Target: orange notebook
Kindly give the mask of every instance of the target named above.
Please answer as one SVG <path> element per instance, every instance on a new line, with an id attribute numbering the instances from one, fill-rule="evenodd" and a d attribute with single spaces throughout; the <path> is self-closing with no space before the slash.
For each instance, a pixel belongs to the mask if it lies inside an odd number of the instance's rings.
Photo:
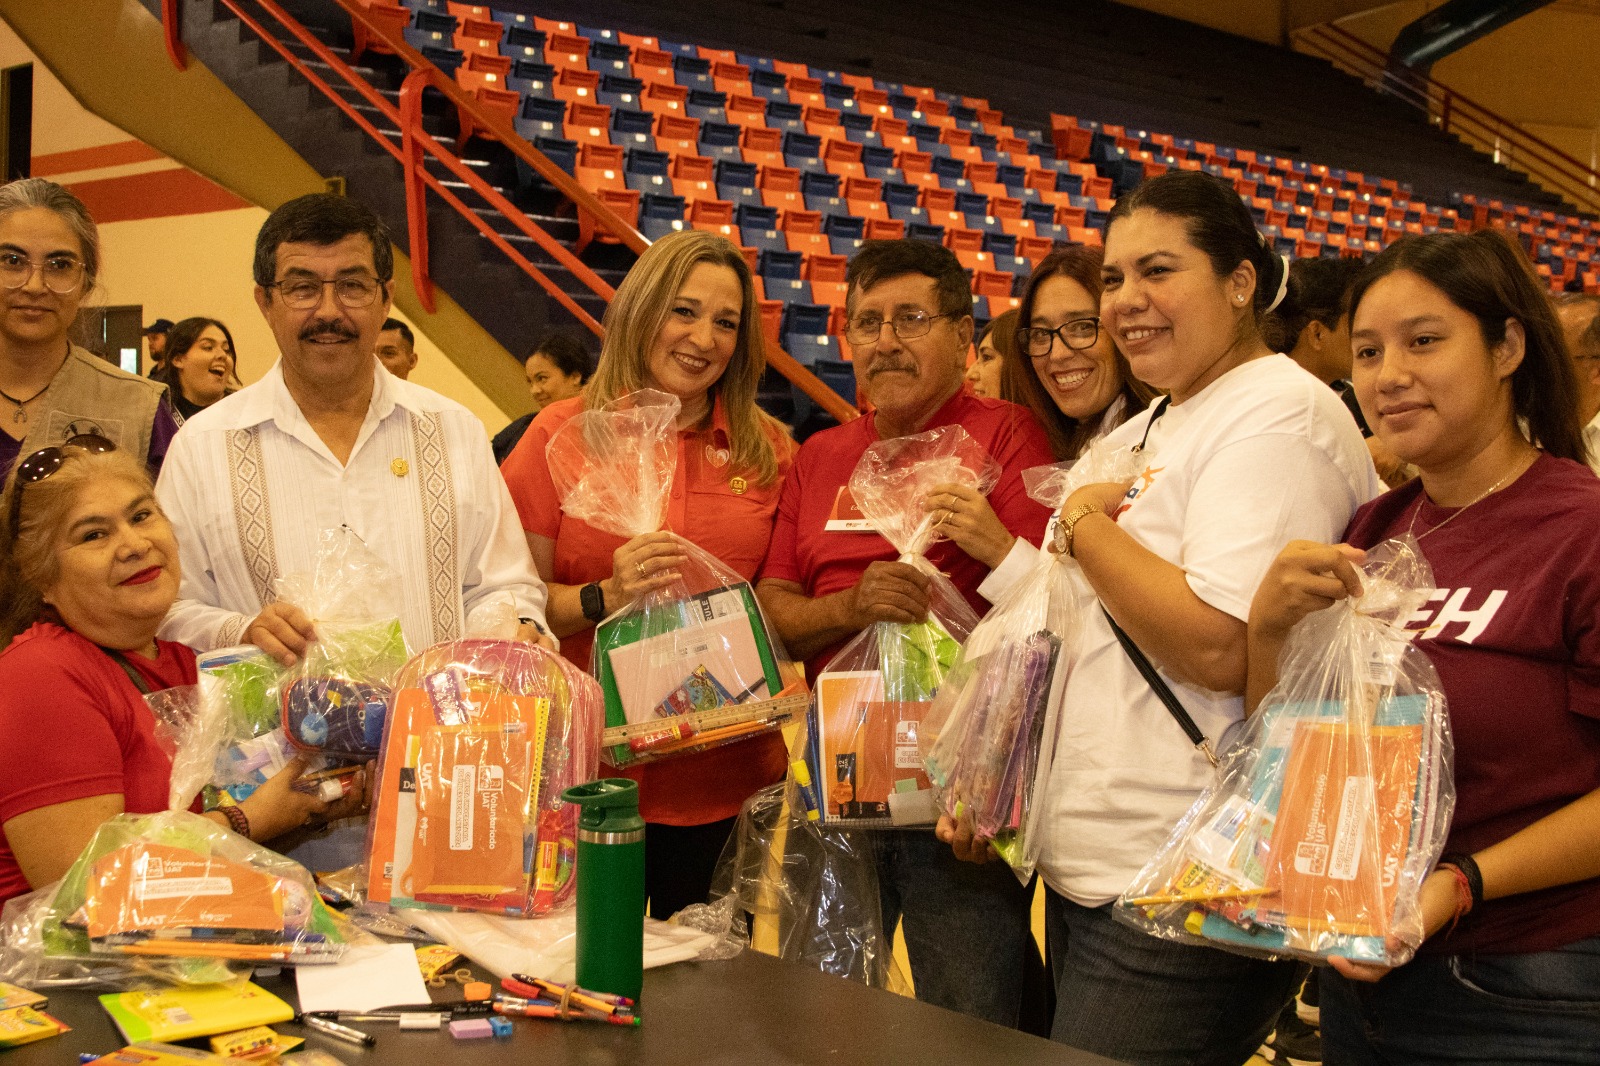
<path id="1" fill-rule="evenodd" d="M 1406 858 L 1412 828 L 1421 740 L 1418 726 L 1388 726 L 1356 730 L 1343 723 L 1306 723 L 1300 725 L 1285 774 L 1271 845 L 1266 884 L 1276 895 L 1269 898 L 1288 933 L 1291 946 L 1302 936 L 1309 941 L 1326 934 L 1381 937 L 1388 933 L 1400 873 Z"/>

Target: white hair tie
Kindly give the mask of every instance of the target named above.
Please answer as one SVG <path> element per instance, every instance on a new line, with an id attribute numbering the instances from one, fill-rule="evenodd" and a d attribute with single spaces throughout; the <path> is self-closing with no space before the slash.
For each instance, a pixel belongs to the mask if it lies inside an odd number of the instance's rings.
<path id="1" fill-rule="evenodd" d="M 1290 272 L 1290 261 L 1288 256 L 1277 256 L 1283 266 L 1279 283 L 1275 295 L 1265 310 L 1270 312 L 1280 305 L 1286 296 Z"/>

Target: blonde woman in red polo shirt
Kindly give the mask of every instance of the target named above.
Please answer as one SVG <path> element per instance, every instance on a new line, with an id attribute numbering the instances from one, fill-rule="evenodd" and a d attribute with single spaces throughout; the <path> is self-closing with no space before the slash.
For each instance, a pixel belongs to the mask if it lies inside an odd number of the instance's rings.
<path id="1" fill-rule="evenodd" d="M 573 416 L 645 387 L 671 393 L 681 401 L 678 462 L 667 519 L 667 528 L 711 553 L 737 574 L 752 582 L 765 559 L 780 491 L 796 446 L 782 425 L 760 410 L 754 401 L 765 361 L 752 275 L 736 245 L 710 233 L 687 231 L 667 236 L 647 249 L 620 286 L 604 317 L 606 335 L 597 369 L 584 395 L 544 407 L 502 467 L 536 563 L 550 591 L 545 614 L 565 653 L 574 662 L 589 663 L 596 622 L 673 579 L 670 572 L 684 560 L 673 535 L 661 531 L 625 541 L 563 514 L 548 470 L 545 448 L 555 431 Z M 662 918 L 707 897 L 713 868 L 745 798 L 783 776 L 786 760 L 780 735 L 769 736 L 622 771 L 640 783 L 641 809 L 651 831 L 645 882 L 652 916 Z"/>

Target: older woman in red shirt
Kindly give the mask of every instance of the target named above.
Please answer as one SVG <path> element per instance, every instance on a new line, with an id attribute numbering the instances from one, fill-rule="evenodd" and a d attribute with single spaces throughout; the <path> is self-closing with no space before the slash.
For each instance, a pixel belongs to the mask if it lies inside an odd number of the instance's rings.
<path id="1" fill-rule="evenodd" d="M 736 245 L 699 230 L 670 235 L 648 248 L 623 282 L 605 315 L 606 337 L 597 370 L 585 394 L 544 407 L 502 467 L 537 566 L 549 589 L 546 615 L 567 657 L 582 664 L 591 658 L 595 623 L 671 580 L 672 569 L 685 560 L 672 533 L 691 541 L 747 580 L 753 580 L 765 559 L 780 491 L 795 447 L 783 426 L 756 407 L 755 396 L 765 361 L 752 275 Z M 677 466 L 667 514 L 667 530 L 624 540 L 564 514 L 547 466 L 546 447 L 553 434 L 572 417 L 644 387 L 670 393 L 681 401 Z M 714 867 L 744 799 L 785 774 L 782 738 L 769 734 L 755 739 L 621 771 L 640 783 L 641 810 L 650 828 L 645 882 L 652 915 L 663 918 L 707 897 Z"/>

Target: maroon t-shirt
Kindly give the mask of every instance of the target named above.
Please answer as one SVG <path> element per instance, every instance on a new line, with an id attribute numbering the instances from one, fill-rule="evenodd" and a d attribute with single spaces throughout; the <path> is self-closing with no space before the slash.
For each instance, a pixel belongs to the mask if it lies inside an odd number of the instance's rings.
<path id="1" fill-rule="evenodd" d="M 1517 481 L 1441 526 L 1452 510 L 1431 505 L 1415 480 L 1359 509 L 1347 532 L 1347 542 L 1363 549 L 1412 529 L 1432 570 L 1436 591 L 1407 625 L 1438 671 L 1447 698 L 1454 740 L 1457 802 L 1446 851 L 1474 854 L 1600 787 L 1600 480 L 1584 465 L 1543 455 Z M 1579 883 L 1493 900 L 1466 916 L 1451 934 L 1439 933 L 1424 946 L 1434 953 L 1547 951 L 1600 933 L 1600 878 Z"/>
<path id="2" fill-rule="evenodd" d="M 813 435 L 801 447 L 783 491 L 762 577 L 798 583 L 809 597 L 818 598 L 855 586 L 870 563 L 898 559 L 898 551 L 876 531 L 829 531 L 830 518 L 847 518 L 854 506 L 845 487 L 867 447 L 879 440 L 873 412 L 858 419 Z M 1014 535 L 1038 543 L 1049 517 L 1048 509 L 1029 498 L 1021 479 L 1022 470 L 1055 462 L 1044 432 L 1027 408 L 1007 402 L 956 393 L 928 422 L 923 431 L 958 424 L 997 462 L 1002 472 L 988 499 L 1002 523 Z M 949 541 L 940 541 L 926 554 L 930 562 L 948 577 L 981 617 L 989 607 L 976 591 L 989 569 Z M 824 649 L 807 663 L 808 677 L 815 677 L 843 644 Z"/>
<path id="3" fill-rule="evenodd" d="M 154 716 L 134 683 L 104 651 L 79 634 L 55 624 L 40 622 L 19 635 L 0 657 L 0 825 L 29 811 L 77 799 L 120 792 L 128 813 L 152 813 L 166 810 L 172 761 L 155 741 Z M 155 661 L 133 653 L 125 656 L 154 691 L 197 683 L 196 659 L 187 646 L 161 641 Z M 30 890 L 0 827 L 0 902 Z"/>

